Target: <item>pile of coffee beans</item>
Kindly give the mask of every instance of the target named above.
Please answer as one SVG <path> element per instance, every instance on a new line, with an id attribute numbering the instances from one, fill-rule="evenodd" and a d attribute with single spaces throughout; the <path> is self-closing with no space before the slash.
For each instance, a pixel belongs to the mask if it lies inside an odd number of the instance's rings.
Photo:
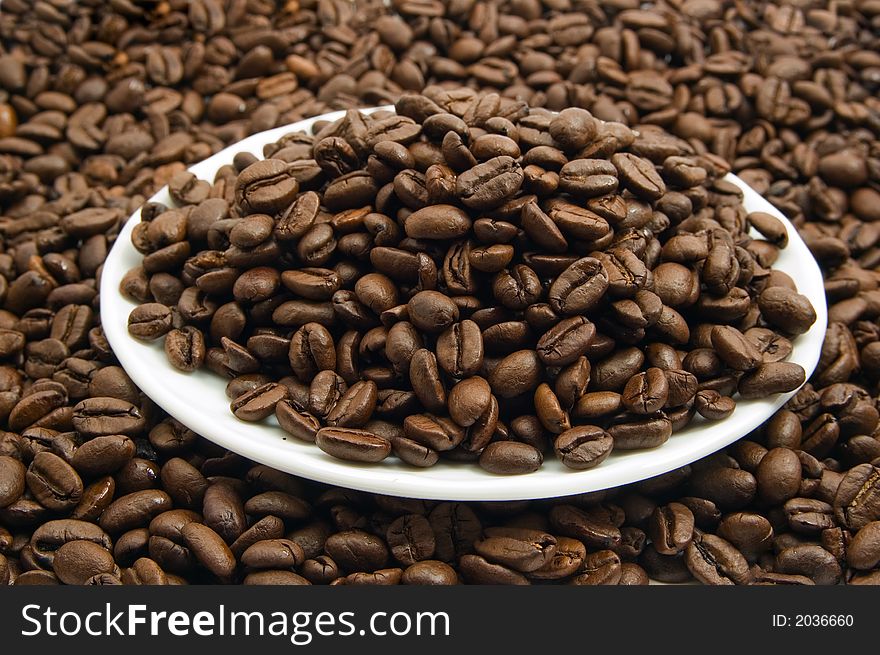
<path id="1" fill-rule="evenodd" d="M 794 390 L 806 381 L 802 366 L 784 361 L 793 347 L 787 337 L 805 333 L 816 320 L 815 310 L 787 274 L 769 268 L 789 238 L 784 224 L 768 213 L 745 213 L 738 187 L 720 178 L 728 166 L 660 130 L 634 131 L 620 123 L 596 121 L 586 109 L 569 108 L 555 114 L 491 93 L 448 91 L 431 86 L 422 95 L 403 94 L 392 113 L 363 114 L 355 110 L 311 135 L 293 133 L 266 147 L 267 160 L 241 153 L 208 184 L 187 171 L 173 175 L 169 187 L 174 208 L 150 202 L 130 238 L 145 259 L 122 280 L 121 292 L 141 304 L 129 314 L 129 333 L 140 340 L 163 340 L 170 364 L 186 372 L 204 366 L 227 378 L 232 412 L 243 421 L 260 421 L 273 414 L 286 432 L 346 461 L 379 462 L 393 451 L 404 461 L 425 468 L 444 458 L 475 461 L 492 474 L 533 473 L 551 449 L 566 467 L 585 470 L 602 463 L 611 451 L 658 447 L 698 413 L 708 419 L 723 419 L 734 410 L 733 392 L 750 399 Z M 751 226 L 767 238 L 750 239 Z"/>
<path id="2" fill-rule="evenodd" d="M 0 583 L 395 583 L 576 583 L 637 584 L 655 580 L 769 584 L 877 584 L 880 579 L 880 448 L 877 405 L 880 376 L 880 229 L 880 5 L 877 1 L 751 0 L 395 0 L 388 8 L 380 1 L 162 0 L 3 1 L 0 17 L 0 459 Z M 102 337 L 96 279 L 123 219 L 186 167 L 251 133 L 336 109 L 396 103 L 404 92 L 423 93 L 430 84 L 451 92 L 466 87 L 553 111 L 576 107 L 643 132 L 662 127 L 704 157 L 720 158 L 794 222 L 824 271 L 830 320 L 818 368 L 803 389 L 767 423 L 725 451 L 651 481 L 551 502 L 449 503 L 395 499 L 311 484 L 226 452 L 168 418 L 131 383 Z"/>

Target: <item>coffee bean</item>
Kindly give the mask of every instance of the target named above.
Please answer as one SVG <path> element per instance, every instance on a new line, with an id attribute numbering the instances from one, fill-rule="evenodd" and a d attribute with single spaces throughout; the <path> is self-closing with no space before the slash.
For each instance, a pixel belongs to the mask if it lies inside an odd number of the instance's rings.
<path id="1" fill-rule="evenodd" d="M 694 399 L 694 406 L 700 415 L 710 420 L 721 420 L 731 415 L 735 409 L 736 403 L 731 397 L 721 395 L 718 391 L 711 389 L 704 389 L 696 393 Z"/>
<path id="2" fill-rule="evenodd" d="M 127 401 L 110 397 L 93 397 L 85 399 L 74 406 L 72 420 L 74 428 L 82 434 L 92 437 L 115 434 L 131 435 L 136 434 L 142 430 L 144 425 L 144 418 L 139 409 Z"/>
<path id="3" fill-rule="evenodd" d="M 19 461 L 7 456 L 2 456 L 0 459 L 0 507 L 6 507 L 18 499 L 23 494 L 25 489 L 26 469 Z"/>
<path id="4" fill-rule="evenodd" d="M 287 398 L 288 393 L 287 388 L 276 383 L 266 383 L 236 398 L 231 405 L 232 412 L 238 419 L 249 421 L 259 421 L 273 414 L 278 403 Z"/>
<path id="5" fill-rule="evenodd" d="M 504 398 L 510 398 L 531 391 L 538 386 L 541 373 L 541 364 L 536 352 L 532 350 L 519 350 L 502 359 L 490 374 L 489 381 L 492 390 L 495 395 Z"/>
<path id="6" fill-rule="evenodd" d="M 377 401 L 377 387 L 374 381 L 360 381 L 349 387 L 336 403 L 326 417 L 327 426 L 356 428 L 365 425 L 372 415 L 375 409 Z"/>
<path id="7" fill-rule="evenodd" d="M 413 564 L 406 568 L 403 573 L 401 583 L 407 585 L 452 585 L 459 584 L 458 576 L 455 570 L 446 563 L 435 560 L 425 560 Z"/>
<path id="8" fill-rule="evenodd" d="M 852 530 L 859 530 L 869 523 L 880 518 L 880 469 L 869 464 L 861 464 L 849 470 L 840 481 L 833 500 L 835 516 L 839 523 Z"/>
<path id="9" fill-rule="evenodd" d="M 493 442 L 486 447 L 480 456 L 479 461 L 480 466 L 492 474 L 522 474 L 535 472 L 540 466 L 544 458 L 539 451 L 529 444 L 509 441 Z"/>
<path id="10" fill-rule="evenodd" d="M 805 382 L 805 372 L 800 365 L 788 362 L 772 362 L 760 365 L 755 371 L 744 376 L 739 381 L 737 389 L 743 398 L 753 398 L 765 396 L 769 394 L 782 393 L 795 390 Z"/>
<path id="11" fill-rule="evenodd" d="M 826 585 L 836 584 L 839 580 L 841 575 L 840 565 L 833 555 L 818 545 L 805 544 L 792 546 L 781 550 L 776 556 L 776 569 L 781 573 L 788 574 L 803 575 L 812 580 L 815 584 Z"/>
<path id="12" fill-rule="evenodd" d="M 127 437 L 120 435 L 110 435 L 101 437 L 97 437 L 83 444 L 74 453 L 71 464 L 79 473 L 88 477 L 93 477 L 113 473 L 135 456 L 136 447 L 133 441 Z"/>
<path id="13" fill-rule="evenodd" d="M 99 522 L 100 526 L 110 534 L 117 534 L 135 528 L 144 526 L 155 516 L 171 508 L 172 501 L 169 495 L 163 491 L 151 489 L 144 489 L 120 497 L 114 500 L 101 516 Z"/>
<path id="14" fill-rule="evenodd" d="M 648 523 L 647 532 L 657 552 L 664 555 L 675 555 L 684 551 L 689 545 L 694 534 L 694 515 L 688 507 L 680 503 L 673 503 L 657 508 L 652 515 Z"/>
<path id="15" fill-rule="evenodd" d="M 477 324 L 471 320 L 464 320 L 459 323 L 455 323 L 444 331 L 437 339 L 436 354 L 438 364 L 445 372 L 455 378 L 463 378 L 476 374 L 482 366 L 484 354 L 484 348 L 483 337 Z"/>
<path id="16" fill-rule="evenodd" d="M 286 539 L 269 539 L 256 542 L 245 550 L 240 557 L 242 563 L 249 567 L 259 569 L 291 569 L 305 562 L 305 555 L 301 545 Z"/>
<path id="17" fill-rule="evenodd" d="M 316 431 L 315 442 L 322 450 L 335 457 L 351 461 L 372 462 L 379 462 L 391 453 L 391 443 L 386 439 L 365 430 L 343 427 L 326 427 Z"/>
<path id="18" fill-rule="evenodd" d="M 432 559 L 435 549 L 435 539 L 433 531 L 427 519 L 420 515 L 406 515 L 398 518 L 389 526 L 386 536 L 392 554 L 401 564 L 412 565 L 420 561 Z"/>
<path id="19" fill-rule="evenodd" d="M 113 557 L 107 549 L 90 541 L 80 540 L 74 540 L 66 543 L 59 548 L 55 555 L 52 567 L 59 579 L 66 584 L 83 585 L 92 576 L 104 573 L 113 573 L 116 569 Z"/>
<path id="20" fill-rule="evenodd" d="M 635 375 L 627 382 L 621 396 L 621 402 L 626 409 L 637 414 L 652 414 L 665 406 L 668 398 L 669 388 L 667 377 L 660 368 L 649 368 L 646 372 Z"/>
<path id="21" fill-rule="evenodd" d="M 490 159 L 462 173 L 457 177 L 455 191 L 457 196 L 467 207 L 478 210 L 483 210 L 498 206 L 504 201 L 510 198 L 519 190 L 524 178 L 522 170 L 518 163 L 510 155 L 501 155 Z"/>
<path id="22" fill-rule="evenodd" d="M 551 535 L 535 531 L 534 534 L 518 534 L 490 536 L 475 543 L 475 548 L 477 552 L 489 561 L 507 566 L 517 571 L 526 573 L 540 569 L 551 561 L 556 552 L 557 540 Z"/>
<path id="23" fill-rule="evenodd" d="M 235 182 L 235 200 L 239 207 L 248 214 L 257 213 L 264 213 L 273 214 L 287 208 L 293 202 L 299 189 L 299 185 L 295 177 L 291 173 L 289 165 L 284 161 L 272 159 L 254 162 L 240 173 Z"/>
<path id="24" fill-rule="evenodd" d="M 595 467 L 607 458 L 613 447 L 613 437 L 599 427 L 586 425 L 575 427 L 565 431 L 557 437 L 554 443 L 554 450 L 557 456 L 564 465 L 572 469 L 581 470 Z"/>
<path id="25" fill-rule="evenodd" d="M 407 236 L 414 238 L 435 239 L 452 239 L 464 236 L 471 227 L 471 220 L 467 213 L 458 208 L 451 205 L 436 205 L 418 210 L 407 218 L 404 226 Z"/>
<path id="26" fill-rule="evenodd" d="M 435 291 L 430 290 L 417 293 L 408 303 L 408 312 L 410 320 L 417 328 L 430 333 L 440 333 L 457 321 L 459 317 L 458 307 L 447 296 Z"/>
<path id="27" fill-rule="evenodd" d="M 37 453 L 27 471 L 26 480 L 28 488 L 38 502 L 45 507 L 57 511 L 62 511 L 70 509 L 78 504 L 82 496 L 83 486 L 82 480 L 73 467 L 58 456 L 48 452 Z"/>
<path id="28" fill-rule="evenodd" d="M 475 376 L 457 383 L 450 391 L 448 398 L 448 405 L 450 416 L 457 424 L 463 427 L 468 427 L 472 425 L 485 413 L 489 406 L 491 398 L 491 389 L 488 382 L 483 377 Z"/>
<path id="29" fill-rule="evenodd" d="M 772 448 L 759 462 L 755 477 L 758 483 L 758 492 L 761 498 L 774 505 L 778 505 L 798 494 L 802 480 L 802 469 L 800 461 L 795 452 L 786 448 Z"/>
<path id="30" fill-rule="evenodd" d="M 553 327 L 541 336 L 537 345 L 537 354 L 547 366 L 564 366 L 573 363 L 588 351 L 591 342 L 596 333 L 595 325 L 584 317 L 574 316 L 560 321 Z"/>
<path id="31" fill-rule="evenodd" d="M 186 372 L 190 372 L 201 368 L 205 360 L 206 350 L 204 335 L 200 330 L 191 326 L 184 326 L 183 328 L 170 330 L 166 335 L 164 343 L 164 349 L 169 362 L 176 368 Z"/>
<path id="32" fill-rule="evenodd" d="M 491 563 L 479 555 L 468 554 L 463 556 L 459 562 L 459 571 L 466 581 L 472 584 L 495 584 L 526 585 L 530 584 L 527 578 L 521 574 L 500 564 Z"/>
<path id="33" fill-rule="evenodd" d="M 695 577 L 705 584 L 720 585 L 740 585 L 749 583 L 751 576 L 747 562 L 743 555 L 728 542 L 721 538 L 710 534 L 697 534 L 685 552 L 685 558 L 688 568 Z"/>
<path id="34" fill-rule="evenodd" d="M 762 355 L 746 337 L 734 327 L 728 326 L 716 326 L 712 328 L 711 337 L 713 347 L 725 363 L 733 369 L 741 371 L 749 371 L 755 369 L 764 361 Z"/>
<path id="35" fill-rule="evenodd" d="M 690 488 L 693 495 L 714 502 L 719 508 L 733 510 L 740 509 L 748 505 L 755 496 L 757 488 L 757 482 L 754 475 L 745 470 L 725 467 L 709 472 L 699 472 L 690 478 Z"/>
<path id="36" fill-rule="evenodd" d="M 863 526 L 852 538 L 846 550 L 847 563 L 854 568 L 862 570 L 869 570 L 875 568 L 880 560 L 880 532 L 880 522 L 873 521 Z"/>
<path id="37" fill-rule="evenodd" d="M 213 575 L 222 580 L 230 578 L 234 571 L 236 564 L 234 555 L 220 536 L 208 526 L 194 522 L 185 524 L 181 530 L 181 535 L 198 562 Z"/>
<path id="38" fill-rule="evenodd" d="M 371 572 L 382 568 L 387 564 L 389 553 L 387 547 L 381 539 L 368 533 L 358 530 L 349 530 L 337 533 L 329 537 L 325 544 L 325 551 L 345 570 Z"/>
<path id="39" fill-rule="evenodd" d="M 600 159 L 576 159 L 568 162 L 560 169 L 560 188 L 564 191 L 580 198 L 588 198 L 605 195 L 616 191 L 618 185 L 617 172 L 610 162 Z"/>
<path id="40" fill-rule="evenodd" d="M 809 301 L 806 297 L 784 287 L 775 286 L 765 289 L 758 298 L 758 304 L 762 313 L 770 323 L 792 334 L 801 334 L 807 331 L 816 320 L 816 313 Z"/>

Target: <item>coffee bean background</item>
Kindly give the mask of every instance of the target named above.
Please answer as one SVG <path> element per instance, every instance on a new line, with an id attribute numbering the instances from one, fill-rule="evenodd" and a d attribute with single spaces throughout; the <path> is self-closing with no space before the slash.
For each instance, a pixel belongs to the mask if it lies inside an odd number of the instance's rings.
<path id="1" fill-rule="evenodd" d="M 880 496 L 877 395 L 880 367 L 878 283 L 880 199 L 879 4 L 874 0 L 835 3 L 690 0 L 670 3 L 511 0 L 507 2 L 407 0 L 391 3 L 229 1 L 77 3 L 5 0 L 0 15 L 0 358 L 0 583 L 116 584 L 205 582 L 378 584 L 518 583 L 641 584 L 653 579 L 718 584 L 870 584 L 878 581 Z M 123 374 L 101 334 L 96 277 L 122 220 L 164 183 L 186 202 L 202 200 L 207 188 L 184 174 L 186 167 L 250 133 L 327 111 L 394 101 L 431 84 L 491 91 L 547 109 L 584 108 L 600 119 L 663 128 L 705 156 L 717 156 L 791 218 L 825 271 L 830 321 L 819 366 L 806 387 L 762 428 L 723 452 L 653 480 L 584 497 L 516 503 L 435 503 L 382 497 L 312 484 L 224 452 L 163 415 Z M 184 330 L 169 341 L 185 366 L 198 366 L 198 337 Z M 131 280 L 146 298 L 170 298 L 181 291 L 169 278 Z M 577 434 L 564 446 L 574 461 L 602 444 Z M 145 335 L 164 334 L 164 316 L 150 310 L 136 322 Z M 725 350 L 713 344 L 693 363 L 710 371 Z M 319 261 L 329 235 L 317 233 L 302 251 Z M 148 263 L 155 271 L 184 254 L 173 246 Z M 594 135 L 579 130 L 553 135 L 575 146 Z M 667 174 L 686 181 L 698 172 L 673 162 Z M 339 198 L 365 187 L 355 175 L 336 191 Z M 672 267 L 675 292 L 688 297 L 687 277 Z M 709 393 L 700 402 L 706 412 L 726 411 Z M 573 169 L 567 185 L 602 177 Z M 257 221 L 237 236 L 245 243 L 261 234 Z M 156 230 L 159 239 L 180 229 L 171 218 Z M 766 334 L 754 347 L 773 353 L 778 345 Z M 295 235 L 307 201 L 286 222 Z M 423 455 L 416 443 L 400 447 L 415 461 Z M 536 188 L 554 181 L 530 170 Z M 352 446 L 331 432 L 336 448 Z M 320 281 L 300 280 L 303 287 L 320 288 Z M 763 236 L 780 240 L 771 224 Z M 325 164 L 347 167 L 344 156 Z M 207 204 L 204 225 L 216 218 Z M 257 191 L 246 202 L 265 202 Z"/>

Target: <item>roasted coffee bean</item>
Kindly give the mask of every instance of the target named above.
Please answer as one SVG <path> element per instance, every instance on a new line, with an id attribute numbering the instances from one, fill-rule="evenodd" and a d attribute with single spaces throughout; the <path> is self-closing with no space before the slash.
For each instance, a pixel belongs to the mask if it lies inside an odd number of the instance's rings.
<path id="1" fill-rule="evenodd" d="M 536 350 L 542 361 L 549 366 L 564 366 L 573 363 L 588 351 L 591 341 L 596 333 L 595 325 L 581 315 L 561 320 L 553 327 L 541 336 L 538 342 Z"/>
<path id="2" fill-rule="evenodd" d="M 471 376 L 477 373 L 483 364 L 484 352 L 483 337 L 478 325 L 473 320 L 464 320 L 449 327 L 437 338 L 436 355 L 439 366 L 449 375 L 459 379 Z"/>
<path id="3" fill-rule="evenodd" d="M 767 519 L 759 514 L 744 512 L 738 512 L 727 515 L 718 526 L 718 535 L 731 543 L 751 561 L 757 558 L 759 554 L 771 548 L 774 534 L 773 527 Z"/>
<path id="4" fill-rule="evenodd" d="M 80 433 L 88 437 L 93 437 L 114 434 L 133 435 L 139 433 L 143 429 L 145 420 L 140 410 L 131 403 L 125 400 L 109 397 L 92 397 L 79 402 L 73 409 L 72 423 L 74 428 Z"/>
<path id="5" fill-rule="evenodd" d="M 636 196 L 647 201 L 656 201 L 665 194 L 666 190 L 665 184 L 651 162 L 645 159 L 629 153 L 618 153 L 612 156 L 611 161 L 623 185 Z"/>
<path id="6" fill-rule="evenodd" d="M 458 564 L 459 570 L 464 579 L 471 584 L 497 584 L 520 585 L 530 585 L 529 580 L 523 575 L 503 565 L 491 563 L 481 556 L 472 554 L 462 556 Z"/>
<path id="7" fill-rule="evenodd" d="M 824 585 L 837 584 L 841 576 L 841 567 L 833 555 L 820 546 L 809 544 L 791 546 L 782 550 L 777 554 L 775 564 L 777 572 L 788 574 L 802 575 L 812 580 L 815 584 Z"/>
<path id="8" fill-rule="evenodd" d="M 335 457 L 346 460 L 365 462 L 379 462 L 391 453 L 391 442 L 384 438 L 365 430 L 345 427 L 326 427 L 318 430 L 315 436 L 315 443 L 325 452 Z"/>
<path id="9" fill-rule="evenodd" d="M 208 526 L 195 522 L 189 522 L 181 528 L 181 536 L 197 561 L 212 574 L 222 581 L 230 578 L 235 570 L 236 562 L 234 555 L 220 536 Z"/>
<path id="10" fill-rule="evenodd" d="M 407 567 L 404 571 L 401 580 L 402 584 L 409 585 L 438 585 L 442 586 L 459 584 L 458 575 L 454 569 L 446 563 L 435 560 L 425 560 L 413 564 Z"/>
<path id="11" fill-rule="evenodd" d="M 710 469 L 697 472 L 691 477 L 689 484 L 692 495 L 711 501 L 724 510 L 736 510 L 745 507 L 754 499 L 757 489 L 757 482 L 755 476 L 748 472 L 740 469 L 724 467 L 714 470 Z"/>
<path id="12" fill-rule="evenodd" d="M 847 563 L 854 568 L 862 570 L 875 569 L 880 561 L 880 522 L 872 521 L 861 528 L 853 536 L 846 549 Z"/>
<path id="13" fill-rule="evenodd" d="M 852 530 L 859 530 L 872 521 L 880 519 L 880 469 L 870 464 L 859 464 L 848 471 L 839 482 L 833 501 L 835 516 L 840 524 Z"/>
<path id="14" fill-rule="evenodd" d="M 100 526 L 110 534 L 117 534 L 146 525 L 154 516 L 171 509 L 172 501 L 169 495 L 163 491 L 151 489 L 145 489 L 122 496 L 114 500 L 101 516 L 99 522 Z"/>
<path id="15" fill-rule="evenodd" d="M 503 270 L 496 275 L 493 281 L 492 289 L 494 297 L 506 308 L 514 310 L 522 310 L 538 300 L 542 291 L 540 281 L 535 272 L 526 265 L 518 264 L 507 270 Z"/>
<path id="16" fill-rule="evenodd" d="M 403 427 L 406 437 L 412 440 L 438 451 L 446 451 L 451 450 L 460 444 L 466 436 L 466 431 L 450 419 L 443 417 L 437 417 L 427 414 L 408 416 L 404 421 Z"/>
<path id="17" fill-rule="evenodd" d="M 460 427 L 468 427 L 474 424 L 488 409 L 492 398 L 491 389 L 488 382 L 480 376 L 475 376 L 461 381 L 450 390 L 448 397 L 448 407 L 450 416 Z"/>
<path id="18" fill-rule="evenodd" d="M 657 508 L 650 518 L 646 531 L 658 553 L 665 555 L 675 555 L 682 552 L 688 547 L 694 534 L 694 515 L 688 507 L 680 503 L 673 502 L 665 506 Z"/>
<path id="19" fill-rule="evenodd" d="M 237 418 L 247 421 L 259 421 L 273 414 L 278 403 L 287 398 L 288 392 L 286 386 L 275 383 L 266 383 L 236 398 L 231 405 L 232 412 Z"/>
<path id="20" fill-rule="evenodd" d="M 597 159 L 574 159 L 565 164 L 560 171 L 560 188 L 565 192 L 581 198 L 590 198 L 616 192 L 618 184 L 617 171 L 614 165 L 605 160 Z"/>
<path id="21" fill-rule="evenodd" d="M 551 525 L 558 533 L 581 541 L 589 548 L 602 549 L 615 548 L 620 545 L 622 538 L 620 530 L 611 516 L 597 507 L 598 511 L 586 511 L 571 505 L 557 505 L 551 509 L 549 516 Z"/>
<path id="22" fill-rule="evenodd" d="M 479 465 L 490 473 L 499 474 L 524 474 L 536 471 L 543 462 L 543 457 L 538 450 L 529 444 L 510 441 L 492 442 L 484 449 L 479 458 Z"/>
<path id="23" fill-rule="evenodd" d="M 744 335 L 732 326 L 716 326 L 712 329 L 711 336 L 712 346 L 724 362 L 733 369 L 741 371 L 749 371 L 755 369 L 764 361 L 762 355 Z"/>
<path id="24" fill-rule="evenodd" d="M 66 543 L 57 550 L 52 565 L 53 571 L 64 584 L 83 585 L 93 576 L 105 573 L 112 573 L 117 570 L 111 553 L 105 548 L 91 541 L 81 540 L 74 540 Z"/>
<path id="25" fill-rule="evenodd" d="M 375 410 L 377 402 L 377 388 L 376 383 L 370 380 L 357 382 L 346 390 L 327 415 L 326 422 L 329 426 L 338 427 L 348 427 L 355 428 L 363 426 L 370 418 Z"/>
<path id="26" fill-rule="evenodd" d="M 205 524 L 211 528 L 221 536 L 226 543 L 234 543 L 247 529 L 246 517 L 241 497 L 230 484 L 213 482 L 205 491 L 202 510 Z"/>
<path id="27" fill-rule="evenodd" d="M 360 571 L 371 572 L 382 568 L 388 563 L 389 551 L 382 539 L 366 532 L 359 530 L 348 530 L 339 532 L 330 536 L 325 543 L 325 549 L 328 555 L 344 570 L 355 572 Z"/>
<path id="28" fill-rule="evenodd" d="M 507 566 L 519 572 L 527 573 L 540 569 L 552 560 L 556 552 L 557 542 L 556 538 L 548 534 L 537 531 L 513 531 L 509 534 L 493 534 L 475 543 L 476 552 L 481 555 L 489 561 Z"/>
<path id="29" fill-rule="evenodd" d="M 660 368 L 650 368 L 645 372 L 634 375 L 626 384 L 621 395 L 621 402 L 626 409 L 637 414 L 651 414 L 663 408 L 667 402 L 669 391 L 667 377 Z"/>
<path id="30" fill-rule="evenodd" d="M 162 467 L 160 474 L 161 481 L 176 505 L 193 509 L 201 508 L 205 492 L 209 486 L 208 482 L 199 470 L 181 458 L 171 458 Z"/>
<path id="31" fill-rule="evenodd" d="M 291 569 L 303 563 L 306 559 L 302 547 L 292 541 L 285 539 L 269 539 L 256 542 L 242 552 L 240 558 L 242 563 L 249 567 L 257 569 Z"/>
<path id="32" fill-rule="evenodd" d="M 172 366 L 182 371 L 189 372 L 199 369 L 204 364 L 206 353 L 206 346 L 203 333 L 197 328 L 190 326 L 185 326 L 179 329 L 173 329 L 167 333 L 164 343 L 164 349 L 167 357 Z"/>
<path id="33" fill-rule="evenodd" d="M 800 365 L 788 362 L 773 362 L 762 364 L 751 373 L 747 374 L 740 379 L 736 389 L 743 398 L 756 398 L 778 393 L 783 393 L 796 390 L 805 382 L 805 372 Z"/>
<path id="34" fill-rule="evenodd" d="M 802 334 L 808 330 L 816 320 L 816 314 L 814 309 L 807 298 L 785 287 L 776 286 L 765 289 L 758 298 L 758 304 L 763 316 L 772 324 L 791 334 Z"/>
<path id="35" fill-rule="evenodd" d="M 591 257 L 586 257 L 571 264 L 553 282 L 548 293 L 549 301 L 553 310 L 566 315 L 582 314 L 594 308 L 602 298 L 608 288 L 609 280 L 605 268 L 599 260 Z"/>
<path id="36" fill-rule="evenodd" d="M 587 556 L 586 549 L 580 541 L 567 537 L 556 537 L 556 548 L 554 554 L 542 567 L 529 572 L 529 577 L 538 580 L 557 580 L 566 578 L 574 574 L 581 569 Z"/>
<path id="37" fill-rule="evenodd" d="M 519 189 L 522 184 L 524 176 L 521 168 L 514 158 L 508 155 L 501 155 L 492 158 L 458 175 L 456 181 L 455 192 L 460 201 L 468 207 L 477 210 L 483 210 L 498 206 L 513 196 Z"/>
<path id="38" fill-rule="evenodd" d="M 450 562 L 465 554 L 473 552 L 473 542 L 481 536 L 482 528 L 480 520 L 470 506 L 462 503 L 441 503 L 431 511 L 428 517 L 434 531 L 436 541 L 435 556 L 440 560 Z"/>
<path id="39" fill-rule="evenodd" d="M 15 459 L 4 455 L 0 457 L 0 507 L 5 507 L 18 500 L 25 491 L 26 479 L 26 469 L 22 463 Z"/>
<path id="40" fill-rule="evenodd" d="M 697 412 L 706 419 L 713 420 L 721 420 L 726 418 L 732 414 L 735 409 L 736 405 L 735 401 L 728 396 L 725 396 L 713 389 L 704 389 L 697 392 L 694 397 L 694 406 Z"/>
<path id="41" fill-rule="evenodd" d="M 83 444 L 74 452 L 71 463 L 77 472 L 90 478 L 113 473 L 129 461 L 136 454 L 136 447 L 133 441 L 127 437 L 120 435 L 110 435 L 101 437 L 97 437 Z"/>
<path id="42" fill-rule="evenodd" d="M 410 321 L 419 329 L 431 333 L 440 333 L 457 321 L 459 317 L 459 309 L 450 298 L 436 291 L 429 290 L 420 292 L 411 298 L 407 306 Z"/>
<path id="43" fill-rule="evenodd" d="M 27 471 L 26 478 L 27 486 L 33 496 L 42 506 L 55 511 L 63 511 L 71 509 L 78 504 L 82 496 L 83 490 L 82 480 L 73 467 L 55 454 L 48 452 L 37 452 Z"/>
<path id="44" fill-rule="evenodd" d="M 778 505 L 796 496 L 799 492 L 802 481 L 802 468 L 800 460 L 794 451 L 787 448 L 772 448 L 765 454 L 758 465 L 755 475 L 757 480 L 759 496 L 765 501 L 773 505 Z"/>
<path id="45" fill-rule="evenodd" d="M 498 363 L 489 376 L 489 382 L 494 394 L 502 398 L 510 398 L 531 391 L 537 387 L 540 381 L 541 371 L 541 363 L 537 353 L 533 350 L 519 350 L 507 356 Z"/>
<path id="46" fill-rule="evenodd" d="M 611 435 L 598 427 L 586 425 L 574 427 L 563 432 L 556 439 L 554 443 L 554 451 L 561 462 L 567 467 L 578 470 L 593 468 L 606 459 L 613 449 L 614 441 Z"/>
<path id="47" fill-rule="evenodd" d="M 435 205 L 418 210 L 407 217 L 404 226 L 407 236 L 419 239 L 452 239 L 461 237 L 467 234 L 472 224 L 471 219 L 466 212 L 452 205 Z"/>
<path id="48" fill-rule="evenodd" d="M 435 549 L 435 537 L 430 524 L 425 517 L 418 515 L 405 515 L 396 519 L 389 527 L 386 536 L 392 555 L 403 565 L 411 565 L 424 560 L 429 560 L 433 557 Z"/>
<path id="49" fill-rule="evenodd" d="M 710 534 L 696 534 L 685 552 L 685 558 L 688 568 L 695 577 L 705 584 L 718 585 L 736 585 L 749 584 L 751 577 L 748 563 L 741 553 L 728 542 L 721 538 Z"/>
<path id="50" fill-rule="evenodd" d="M 554 140 L 568 150 L 576 151 L 585 147 L 593 141 L 597 132 L 597 122 L 589 112 L 583 109 L 575 108 L 568 108 L 563 110 L 549 122 L 549 131 Z"/>
<path id="51" fill-rule="evenodd" d="M 288 207 L 293 202 L 299 189 L 299 185 L 288 164 L 282 160 L 269 159 L 253 163 L 241 172 L 235 182 L 235 201 L 246 214 L 259 213 L 274 214 Z"/>

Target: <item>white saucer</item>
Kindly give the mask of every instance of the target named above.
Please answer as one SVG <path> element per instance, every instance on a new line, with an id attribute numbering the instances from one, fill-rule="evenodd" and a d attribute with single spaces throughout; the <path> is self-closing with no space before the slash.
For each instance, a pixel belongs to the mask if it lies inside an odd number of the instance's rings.
<path id="1" fill-rule="evenodd" d="M 127 317 L 136 304 L 121 296 L 118 285 L 126 271 L 141 264 L 142 256 L 131 246 L 131 231 L 141 217 L 138 209 L 123 228 L 104 265 L 101 284 L 101 314 L 104 331 L 116 355 L 134 382 L 165 411 L 204 437 L 253 460 L 299 476 L 339 486 L 395 496 L 450 500 L 518 500 L 562 496 L 619 486 L 655 476 L 694 461 L 726 446 L 758 427 L 794 394 L 790 393 L 763 399 L 739 400 L 732 416 L 720 422 L 697 421 L 675 434 L 664 445 L 652 450 L 615 452 L 595 469 L 583 471 L 568 470 L 550 453 L 541 469 L 528 475 L 500 476 L 487 473 L 475 464 L 443 461 L 428 469 L 413 468 L 391 456 L 380 464 L 360 465 L 334 459 L 315 446 L 287 436 L 276 424 L 243 423 L 231 414 L 225 388 L 227 381 L 205 370 L 189 374 L 178 371 L 168 364 L 160 341 L 148 344 L 128 336 Z M 789 274 L 815 307 L 818 319 L 808 332 L 796 339 L 789 361 L 799 363 L 810 376 L 818 361 L 826 327 L 827 315 L 822 275 L 815 261 L 793 225 L 768 202 L 735 175 L 725 178 L 743 189 L 745 207 L 749 212 L 764 211 L 780 218 L 788 229 L 789 243 L 773 267 Z M 250 136 L 189 169 L 201 179 L 212 181 L 219 166 L 231 163 L 235 154 L 246 150 L 262 158 L 262 147 L 291 132 L 306 130 L 317 120 L 337 120 L 345 112 L 335 112 Z M 150 199 L 172 206 L 166 187 Z"/>

